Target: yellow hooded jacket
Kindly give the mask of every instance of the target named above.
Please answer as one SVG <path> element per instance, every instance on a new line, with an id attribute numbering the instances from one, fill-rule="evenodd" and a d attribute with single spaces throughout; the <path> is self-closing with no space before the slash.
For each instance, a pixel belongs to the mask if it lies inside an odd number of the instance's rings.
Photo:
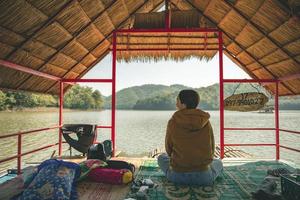
<path id="1" fill-rule="evenodd" d="M 208 169 L 208 165 L 212 162 L 215 146 L 213 132 L 211 125 L 209 121 L 210 115 L 207 113 L 199 109 L 183 109 L 174 113 L 174 114 L 168 123 L 166 136 L 165 141 L 165 146 L 167 154 L 170 156 L 170 166 L 173 171 L 178 172 L 189 172 L 204 171 Z"/>

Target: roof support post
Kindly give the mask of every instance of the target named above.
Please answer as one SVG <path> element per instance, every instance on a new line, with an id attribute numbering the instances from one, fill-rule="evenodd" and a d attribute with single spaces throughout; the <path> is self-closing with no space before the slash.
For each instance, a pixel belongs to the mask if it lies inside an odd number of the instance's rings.
<path id="1" fill-rule="evenodd" d="M 62 113 L 63 109 L 63 105 L 64 89 L 64 82 L 61 81 L 60 83 L 60 87 L 59 104 L 59 127 L 60 125 L 59 131 L 59 135 L 58 148 L 59 152 L 58 155 L 61 156 L 62 152 L 62 129 L 61 129 L 63 122 L 63 115 L 62 117 L 63 111 Z"/>
<path id="2" fill-rule="evenodd" d="M 275 130 L 276 146 L 276 160 L 279 160 L 280 158 L 280 143 L 279 139 L 280 141 L 279 132 L 279 100 L 278 96 L 279 92 L 279 86 L 278 88 L 279 83 L 280 82 L 276 81 L 275 98 Z"/>
<path id="3" fill-rule="evenodd" d="M 220 104 L 219 108 L 220 112 L 220 158 L 223 159 L 224 157 L 224 91 L 223 72 L 223 45 L 222 32 L 220 31 L 218 32 L 219 50 L 219 81 L 220 86 L 219 88 Z"/>
<path id="4" fill-rule="evenodd" d="M 112 46 L 113 44 L 112 59 L 113 59 L 112 64 L 112 93 L 111 110 L 112 114 L 111 115 L 111 137 L 113 145 L 113 150 L 112 155 L 114 158 L 116 150 L 115 147 L 115 121 L 116 103 L 116 61 L 117 57 L 116 53 L 117 49 L 117 43 L 116 45 L 117 39 L 116 41 L 117 34 L 116 30 L 114 33 L 113 31 Z"/>

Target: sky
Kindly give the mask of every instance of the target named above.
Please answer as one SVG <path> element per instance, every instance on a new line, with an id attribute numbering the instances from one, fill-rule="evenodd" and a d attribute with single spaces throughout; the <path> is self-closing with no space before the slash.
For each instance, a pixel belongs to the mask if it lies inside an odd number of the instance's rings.
<path id="1" fill-rule="evenodd" d="M 145 63 L 141 62 L 132 62 L 128 63 L 122 62 L 117 62 L 116 81 L 116 90 L 118 91 L 127 87 L 138 86 L 146 84 L 158 84 L 167 85 L 180 84 L 194 88 L 205 87 L 219 82 L 219 67 L 218 54 L 213 59 L 207 62 L 206 60 L 201 61 L 195 58 L 181 62 L 169 61 L 149 62 Z M 108 55 L 82 78 L 111 78 L 112 60 L 111 55 Z M 225 55 L 223 55 L 224 67 L 224 78 L 250 78 L 245 72 L 234 63 Z M 111 83 L 82 83 L 79 85 L 85 85 L 97 89 L 105 96 L 109 96 L 111 93 Z"/>

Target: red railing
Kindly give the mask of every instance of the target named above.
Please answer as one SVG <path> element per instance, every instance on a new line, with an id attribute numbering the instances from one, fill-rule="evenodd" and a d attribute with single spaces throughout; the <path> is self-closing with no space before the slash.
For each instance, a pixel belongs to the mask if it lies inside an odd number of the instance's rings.
<path id="1" fill-rule="evenodd" d="M 169 4 L 169 0 L 166 0 L 166 7 L 165 28 L 159 29 L 121 29 L 113 31 L 112 42 L 112 79 L 64 79 L 30 69 L 6 62 L 4 66 L 35 75 L 60 82 L 60 97 L 59 101 L 60 106 L 59 115 L 59 126 L 55 127 L 56 128 L 60 128 L 63 123 L 63 115 L 62 117 L 64 87 L 64 83 L 87 82 L 102 82 L 106 83 L 108 82 L 112 83 L 112 105 L 111 126 L 97 126 L 97 128 L 107 128 L 111 129 L 111 138 L 113 142 L 113 156 L 115 152 L 115 133 L 116 89 L 116 69 L 117 51 L 126 50 L 129 49 L 117 49 L 117 35 L 121 35 L 133 33 L 162 33 L 201 32 L 205 33 L 210 32 L 217 33 L 218 37 L 218 48 L 214 49 L 219 51 L 219 60 L 220 102 L 220 154 L 222 159 L 224 156 L 224 146 L 276 146 L 276 159 L 279 159 L 279 151 L 280 147 L 299 152 L 299 150 L 284 146 L 279 144 L 279 131 L 283 131 L 291 133 L 300 134 L 300 132 L 281 129 L 279 129 L 278 100 L 278 84 L 281 80 L 271 79 L 265 79 L 257 80 L 253 79 L 249 80 L 239 79 L 223 79 L 223 45 L 222 30 L 211 28 L 194 28 L 190 29 L 182 28 L 170 28 L 170 16 L 168 12 Z M 275 106 L 275 128 L 224 128 L 224 90 L 223 92 L 224 83 L 229 83 L 232 82 L 247 82 L 272 83 L 276 83 Z M 276 139 L 275 144 L 224 144 L 224 130 L 276 130 Z M 23 156 L 59 144 L 59 156 L 61 155 L 62 149 L 62 135 L 60 130 L 59 135 L 59 139 L 58 143 L 41 147 L 41 148 L 24 153 L 22 153 L 22 135 L 29 133 L 53 129 L 55 128 L 50 128 L 40 129 L 12 134 L 4 136 L 0 136 L 0 139 L 9 137 L 18 136 L 18 151 L 17 155 L 1 160 L 0 163 L 17 158 L 18 158 L 18 172 L 20 172 L 21 166 L 21 157 Z M 190 49 L 177 49 L 175 50 L 187 51 L 192 50 Z M 286 78 L 296 78 L 300 76 L 299 73 L 298 75 Z M 206 38 L 205 40 L 205 46 L 204 50 L 208 50 L 206 44 Z M 201 48 L 193 48 L 196 50 L 203 49 Z M 168 51 L 173 49 L 163 49 Z M 144 51 L 147 49 L 138 49 Z"/>
<path id="2" fill-rule="evenodd" d="M 283 129 L 279 129 L 279 131 L 290 133 L 300 135 L 300 132 L 299 131 L 295 131 Z M 287 149 L 295 152 L 299 152 L 300 154 L 300 150 L 298 149 L 293 148 L 282 145 L 278 145 L 282 148 Z"/>
<path id="3" fill-rule="evenodd" d="M 18 139 L 17 146 L 17 155 L 11 156 L 0 160 L 0 164 L 11 160 L 17 159 L 17 170 L 19 175 L 21 173 L 22 163 L 21 165 L 22 157 L 23 156 L 40 151 L 54 146 L 58 145 L 59 150 L 59 154 L 57 155 L 61 156 L 62 148 L 62 144 L 66 142 L 63 142 L 62 139 L 62 134 L 60 129 L 59 130 L 59 137 L 58 142 L 54 144 L 50 144 L 39 148 L 22 153 L 22 136 L 28 134 L 40 132 L 55 129 L 63 127 L 61 126 L 55 126 L 53 127 L 43 128 L 25 131 L 11 134 L 6 134 L 2 136 L 0 136 L 0 140 L 2 139 L 14 137 L 18 136 L 17 141 Z M 97 130 L 99 128 L 109 128 L 107 129 L 113 128 L 110 126 L 96 126 Z M 94 142 L 95 144 L 100 143 L 95 140 Z"/>
<path id="4" fill-rule="evenodd" d="M 287 77 L 286 77 L 282 79 L 262 79 L 258 80 L 252 79 L 223 79 L 223 76 L 221 72 L 223 70 L 220 66 L 220 157 L 224 159 L 224 147 L 227 146 L 275 146 L 276 150 L 276 160 L 280 160 L 280 147 L 283 148 L 293 151 L 298 152 L 300 152 L 300 150 L 282 145 L 280 145 L 280 137 L 279 132 L 281 131 L 296 134 L 300 134 L 300 132 L 296 131 L 281 129 L 279 127 L 279 83 L 282 81 L 287 79 Z M 275 99 L 275 128 L 225 128 L 224 125 L 224 107 L 223 100 L 224 102 L 223 93 L 223 84 L 226 83 L 238 83 L 250 83 L 271 84 L 275 84 L 275 95 L 274 93 Z M 235 131 L 239 130 L 241 131 L 250 130 L 259 130 L 263 131 L 270 130 L 275 131 L 275 144 L 225 144 L 224 139 L 224 131 L 227 130 Z M 298 77 L 299 75 L 295 76 Z M 295 77 L 294 75 L 293 78 Z"/>
<path id="5" fill-rule="evenodd" d="M 224 130 L 236 131 L 240 131 L 255 130 L 255 131 L 260 130 L 265 131 L 269 130 L 276 131 L 276 128 L 240 128 L 234 127 L 236 128 L 224 128 Z M 276 143 L 272 144 L 268 143 L 255 143 L 247 144 L 243 143 L 245 144 L 224 144 L 224 146 L 277 146 L 277 144 Z M 296 152 L 299 152 L 300 154 L 300 150 L 298 149 L 297 149 L 282 145 L 279 144 L 279 139 L 278 141 L 278 145 L 281 149 L 282 148 Z M 300 133 L 299 131 L 295 131 L 283 129 L 277 129 L 280 131 L 295 134 L 300 135 Z M 280 151 L 278 149 L 278 156 L 280 155 Z M 277 139 L 276 140 L 277 142 Z"/>
<path id="6" fill-rule="evenodd" d="M 9 138 L 17 136 L 18 137 L 17 148 L 17 155 L 12 156 L 4 159 L 0 160 L 0 163 L 6 162 L 17 158 L 17 167 L 18 175 L 19 173 L 20 175 L 22 166 L 21 167 L 22 156 L 24 156 L 38 151 L 52 147 L 57 145 L 60 143 L 61 145 L 61 141 L 60 141 L 57 143 L 44 146 L 37 149 L 32 150 L 22 153 L 22 136 L 28 134 L 33 133 L 50 130 L 56 129 L 62 127 L 60 126 L 55 126 L 53 127 L 37 129 L 26 131 L 0 136 L 0 139 Z"/>

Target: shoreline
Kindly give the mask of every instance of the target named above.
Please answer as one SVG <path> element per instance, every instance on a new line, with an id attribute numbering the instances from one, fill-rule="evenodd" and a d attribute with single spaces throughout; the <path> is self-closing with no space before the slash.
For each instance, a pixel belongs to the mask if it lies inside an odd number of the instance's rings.
<path id="1" fill-rule="evenodd" d="M 21 108 L 9 110 L 6 110 L 0 111 L 0 113 L 8 113 L 25 112 L 59 112 L 59 108 L 57 107 L 37 107 L 35 108 Z M 102 111 L 106 109 L 98 110 L 94 110 L 90 109 L 86 110 L 78 109 L 74 109 L 64 108 L 63 111 L 66 112 L 80 111 L 84 112 L 95 111 Z"/>
<path id="2" fill-rule="evenodd" d="M 31 112 L 59 112 L 59 108 L 57 107 L 37 107 L 35 108 L 21 108 L 9 110 L 4 110 L 0 111 L 0 113 L 12 113 Z M 88 110 L 77 109 L 73 109 L 65 108 L 64 107 L 63 112 L 93 112 L 95 111 L 102 112 L 100 111 L 111 110 L 107 108 L 99 110 L 87 109 Z M 174 110 L 154 110 L 144 109 L 146 110 L 138 109 L 116 109 L 116 111 L 120 111 L 124 110 L 129 111 L 176 111 Z M 300 111 L 300 109 L 283 109 L 279 111 Z M 217 109 L 213 109 L 211 110 L 203 110 L 206 111 L 220 111 Z M 255 112 L 257 111 L 252 111 Z"/>

